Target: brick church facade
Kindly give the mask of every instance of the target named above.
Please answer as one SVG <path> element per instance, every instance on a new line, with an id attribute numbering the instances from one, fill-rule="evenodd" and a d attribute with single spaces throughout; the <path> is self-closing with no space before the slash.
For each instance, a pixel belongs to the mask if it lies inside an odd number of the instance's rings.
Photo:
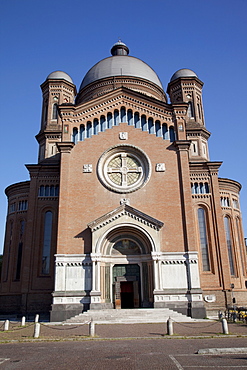
<path id="1" fill-rule="evenodd" d="M 233 304 L 244 305 L 247 300 L 247 281 L 246 258 L 239 201 L 240 184 L 233 180 L 217 177 L 221 162 L 210 161 L 208 145 L 209 132 L 205 127 L 202 94 L 203 83 L 192 70 L 182 69 L 173 74 L 167 88 L 170 103 L 157 75 L 143 60 L 129 56 L 128 46 L 119 41 L 111 49 L 112 56 L 102 60 L 90 69 L 84 77 L 78 93 L 72 79 L 65 72 L 57 71 L 50 74 L 41 86 L 43 97 L 41 128 L 36 137 L 39 145 L 38 163 L 26 165 L 31 180 L 10 185 L 6 190 L 8 210 L 1 282 L 0 307 L 2 313 L 51 313 L 51 321 L 59 321 L 89 309 L 113 309 L 145 307 L 168 307 L 193 317 L 204 317 Z"/>

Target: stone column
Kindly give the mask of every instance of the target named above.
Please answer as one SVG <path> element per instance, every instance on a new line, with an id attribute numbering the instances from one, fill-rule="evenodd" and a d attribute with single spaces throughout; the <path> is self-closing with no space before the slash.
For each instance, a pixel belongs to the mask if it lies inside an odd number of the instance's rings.
<path id="1" fill-rule="evenodd" d="M 100 264 L 101 258 L 100 254 L 93 253 L 91 254 L 92 266 L 92 283 L 91 300 L 90 309 L 100 309 L 101 307 L 101 300 L 100 281 Z"/>
<path id="2" fill-rule="evenodd" d="M 95 269 L 96 271 L 96 266 L 95 268 L 96 263 L 93 259 L 92 262 L 92 291 L 95 291 L 96 289 L 96 279 L 95 277 L 96 273 Z"/>
<path id="3" fill-rule="evenodd" d="M 154 269 L 154 291 L 161 290 L 161 268 L 160 253 L 154 252 L 152 252 L 152 256 Z"/>

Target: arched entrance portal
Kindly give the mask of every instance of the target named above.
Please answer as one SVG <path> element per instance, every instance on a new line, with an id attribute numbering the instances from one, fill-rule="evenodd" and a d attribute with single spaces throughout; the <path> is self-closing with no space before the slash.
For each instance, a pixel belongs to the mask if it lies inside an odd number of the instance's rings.
<path id="1" fill-rule="evenodd" d="M 116 229 L 107 235 L 103 244 L 104 255 L 102 263 L 101 278 L 101 302 L 107 304 L 116 309 L 125 308 L 153 307 L 153 261 L 151 257 L 151 246 L 147 237 L 137 229 L 127 227 L 116 230 Z"/>

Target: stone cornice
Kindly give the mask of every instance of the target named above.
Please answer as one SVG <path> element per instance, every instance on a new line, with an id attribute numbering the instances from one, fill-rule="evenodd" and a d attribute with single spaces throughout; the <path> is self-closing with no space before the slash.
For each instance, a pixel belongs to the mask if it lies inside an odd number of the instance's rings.
<path id="1" fill-rule="evenodd" d="M 191 162 L 189 163 L 190 169 L 191 172 L 196 171 L 206 171 L 204 170 L 211 172 L 217 172 L 218 174 L 218 171 L 222 163 L 223 162 L 216 162 L 206 161 L 204 162 Z"/>
<path id="2" fill-rule="evenodd" d="M 44 90 L 44 89 L 50 85 L 53 85 L 57 87 L 63 87 L 63 85 L 66 85 L 70 87 L 73 91 L 74 95 L 78 94 L 77 93 L 76 86 L 72 83 L 67 80 L 63 79 L 47 79 L 49 80 L 45 80 L 40 86 L 43 92 Z"/>
<path id="3" fill-rule="evenodd" d="M 191 141 L 187 140 L 177 140 L 175 141 L 174 142 L 174 146 L 178 148 L 178 150 L 181 150 L 179 151 L 183 150 L 188 151 L 190 147 L 191 143 Z"/>
<path id="4" fill-rule="evenodd" d="M 229 190 L 233 190 L 237 189 L 239 191 L 241 190 L 242 186 L 239 182 L 226 178 L 218 178 L 219 182 L 220 190 L 225 190 L 225 189 Z"/>
<path id="5" fill-rule="evenodd" d="M 24 182 L 20 182 L 13 184 L 9 185 L 5 190 L 5 194 L 9 197 L 9 196 L 14 194 L 18 194 L 22 192 L 24 193 L 28 193 L 29 191 L 30 185 L 30 181 L 22 181 Z"/>
<path id="6" fill-rule="evenodd" d="M 76 145 L 72 142 L 57 142 L 56 144 L 58 149 L 60 153 L 70 153 L 73 148 Z"/>
<path id="7" fill-rule="evenodd" d="M 64 121 L 82 122 L 96 118 L 100 115 L 105 114 L 110 110 L 116 108 L 120 105 L 124 105 L 134 110 L 140 110 L 140 111 L 150 115 L 150 114 L 158 119 L 164 119 L 172 121 L 172 109 L 171 105 L 159 100 L 131 90 L 125 87 L 121 87 L 104 95 L 104 101 L 102 101 L 102 97 L 95 98 L 89 101 L 73 106 L 68 106 L 60 105 L 59 108 L 60 113 Z"/>
<path id="8" fill-rule="evenodd" d="M 192 123 L 186 123 L 186 132 L 188 135 L 195 134 L 197 136 L 201 136 L 206 139 L 208 139 L 211 135 L 211 133 L 203 126 L 198 125 L 200 124 Z"/>
<path id="9" fill-rule="evenodd" d="M 99 218 L 88 224 L 88 227 L 93 231 L 95 231 L 101 228 L 119 218 L 127 215 L 128 216 L 133 219 L 138 221 L 148 226 L 153 229 L 158 230 L 163 226 L 163 222 L 151 217 L 152 216 L 147 215 L 140 211 L 125 204 L 104 215 Z"/>

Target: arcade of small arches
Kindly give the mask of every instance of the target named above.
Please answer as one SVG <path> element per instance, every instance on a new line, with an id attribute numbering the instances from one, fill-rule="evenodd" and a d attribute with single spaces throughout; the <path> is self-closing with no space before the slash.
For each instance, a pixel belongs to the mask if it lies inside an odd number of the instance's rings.
<path id="1" fill-rule="evenodd" d="M 199 182 L 201 183 L 196 182 L 195 183 L 191 183 L 191 193 L 194 194 L 205 194 L 210 193 L 209 186 L 207 182 Z"/>
<path id="2" fill-rule="evenodd" d="M 55 196 L 56 198 L 59 194 L 59 186 L 57 185 L 42 185 L 39 187 L 38 196 L 41 197 L 50 197 Z"/>
<path id="3" fill-rule="evenodd" d="M 79 141 L 82 141 L 87 138 L 91 138 L 92 136 L 118 125 L 122 122 L 126 122 L 126 123 L 149 133 L 150 134 L 154 134 L 158 137 L 161 137 L 165 140 L 170 140 L 170 142 L 176 141 L 176 134 L 175 136 L 174 126 L 169 126 L 165 123 L 161 123 L 160 120 L 155 120 L 151 117 L 147 117 L 146 115 L 140 115 L 139 112 L 134 112 L 130 109 L 126 111 L 126 107 L 122 107 L 120 111 L 116 109 L 113 113 L 109 112 L 105 115 L 101 115 L 100 119 L 96 118 L 92 121 L 88 121 L 85 125 L 81 123 L 80 127 L 74 127 L 72 134 L 72 140 L 75 144 Z"/>

